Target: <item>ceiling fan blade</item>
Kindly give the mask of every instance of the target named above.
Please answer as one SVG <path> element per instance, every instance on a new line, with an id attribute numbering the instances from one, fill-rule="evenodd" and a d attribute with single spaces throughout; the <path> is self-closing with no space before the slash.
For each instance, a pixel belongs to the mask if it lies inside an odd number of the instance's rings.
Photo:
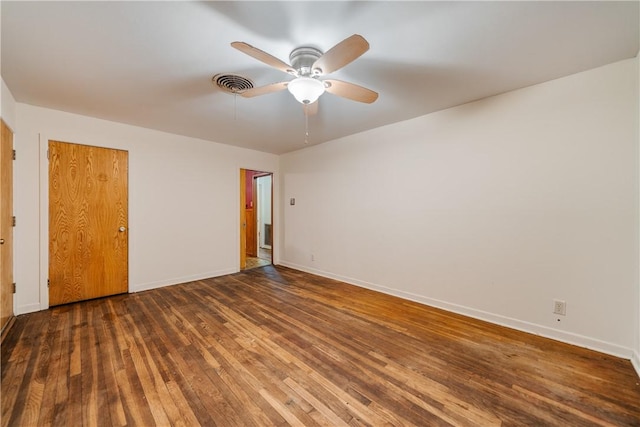
<path id="1" fill-rule="evenodd" d="M 256 87 L 240 92 L 240 95 L 246 98 L 250 98 L 258 96 L 276 92 L 286 89 L 289 82 L 285 81 L 286 82 L 280 82 L 258 87 Z"/>
<path id="2" fill-rule="evenodd" d="M 373 103 L 378 97 L 378 93 L 376 92 L 358 85 L 338 80 L 324 80 L 326 88 L 326 92 L 345 98 L 356 101 L 366 103 Z"/>
<path id="3" fill-rule="evenodd" d="M 231 46 L 244 53 L 272 67 L 289 74 L 296 75 L 296 71 L 288 64 L 273 56 L 263 51 L 248 44 L 243 42 L 236 41 L 231 43 Z"/>
<path id="4" fill-rule="evenodd" d="M 313 116 L 317 114 L 318 112 L 318 108 L 319 102 L 317 99 L 314 103 L 310 104 L 302 104 L 304 112 L 306 116 Z"/>
<path id="5" fill-rule="evenodd" d="M 361 35 L 354 34 L 339 43 L 326 52 L 312 64 L 312 70 L 320 75 L 326 75 L 343 67 L 353 61 L 366 52 L 369 48 L 369 44 Z"/>

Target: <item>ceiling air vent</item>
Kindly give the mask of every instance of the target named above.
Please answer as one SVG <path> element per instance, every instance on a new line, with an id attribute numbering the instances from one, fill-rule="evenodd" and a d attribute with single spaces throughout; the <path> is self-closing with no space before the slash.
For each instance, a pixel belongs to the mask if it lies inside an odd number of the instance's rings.
<path id="1" fill-rule="evenodd" d="M 214 84 L 224 91 L 228 93 L 235 94 L 240 93 L 246 90 L 253 88 L 254 86 L 253 82 L 249 79 L 245 77 L 239 75 L 233 74 L 225 74 L 221 73 L 213 76 L 212 80 Z"/>

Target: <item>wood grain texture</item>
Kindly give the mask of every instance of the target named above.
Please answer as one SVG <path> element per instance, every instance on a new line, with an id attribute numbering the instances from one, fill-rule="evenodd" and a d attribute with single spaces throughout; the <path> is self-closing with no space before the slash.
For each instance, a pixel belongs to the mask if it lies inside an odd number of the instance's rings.
<path id="1" fill-rule="evenodd" d="M 629 361 L 460 316 L 426 306 L 286 268 L 269 266 L 226 276 L 143 292 L 66 305 L 18 317 L 2 348 L 2 426 L 38 425 L 64 425 L 305 426 L 417 425 L 426 426 L 640 426 L 640 382 Z"/>
<path id="2" fill-rule="evenodd" d="M 3 331 L 8 325 L 13 316 L 13 227 L 12 223 L 13 211 L 13 133 L 4 121 L 0 120 L 0 130 L 1 134 L 0 151 L 0 237 L 5 242 L 0 245 L 0 330 Z"/>
<path id="3" fill-rule="evenodd" d="M 245 209 L 246 236 L 246 253 L 247 257 L 257 257 L 258 253 L 257 249 L 258 247 L 255 210 L 254 208 Z"/>
<path id="4" fill-rule="evenodd" d="M 49 304 L 56 305 L 126 292 L 128 288 L 128 189 L 128 153 L 124 151 L 53 141 L 49 141 L 49 281 Z M 125 227 L 125 231 L 119 231 L 120 227 Z"/>
<path id="5" fill-rule="evenodd" d="M 240 169 L 240 215 L 240 270 L 245 269 L 246 265 L 246 252 L 247 248 L 246 229 L 247 226 L 246 221 L 246 169 Z"/>

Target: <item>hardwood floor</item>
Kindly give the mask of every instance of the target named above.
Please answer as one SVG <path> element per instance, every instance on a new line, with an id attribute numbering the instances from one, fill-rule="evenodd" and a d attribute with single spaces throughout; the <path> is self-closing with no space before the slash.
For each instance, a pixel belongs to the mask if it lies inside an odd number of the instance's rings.
<path id="1" fill-rule="evenodd" d="M 640 382 L 629 361 L 493 325 L 287 268 L 269 266 L 226 276 L 138 293 L 73 304 L 18 317 L 1 348 L 1 413 L 3 426 L 68 425 L 284 426 L 343 425 L 495 426 L 640 426 Z"/>
<path id="2" fill-rule="evenodd" d="M 266 266 L 272 264 L 272 257 L 270 249 L 262 248 L 258 248 L 258 257 L 252 257 L 247 254 L 246 260 L 246 264 L 245 269 L 249 269 Z"/>

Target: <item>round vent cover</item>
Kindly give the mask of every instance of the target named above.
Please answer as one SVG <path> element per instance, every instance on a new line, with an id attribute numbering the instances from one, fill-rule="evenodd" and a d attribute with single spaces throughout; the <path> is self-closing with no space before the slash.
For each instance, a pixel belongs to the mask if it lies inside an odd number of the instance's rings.
<path id="1" fill-rule="evenodd" d="M 249 79 L 243 76 L 232 74 L 221 73 L 213 76 L 212 80 L 214 84 L 224 91 L 228 93 L 236 94 L 252 88 L 254 87 L 253 82 Z"/>

